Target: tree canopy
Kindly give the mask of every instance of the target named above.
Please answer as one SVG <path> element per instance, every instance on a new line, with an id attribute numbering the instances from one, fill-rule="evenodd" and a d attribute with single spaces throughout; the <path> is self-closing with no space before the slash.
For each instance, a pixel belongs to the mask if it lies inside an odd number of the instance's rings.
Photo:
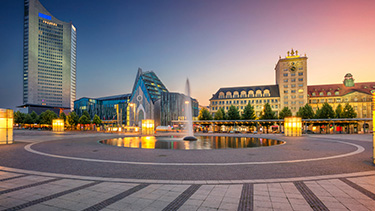
<path id="1" fill-rule="evenodd" d="M 342 118 L 356 118 L 357 116 L 357 114 L 354 110 L 352 106 L 348 103 L 347 103 L 344 108 L 342 114 Z"/>
<path id="2" fill-rule="evenodd" d="M 225 116 L 225 110 L 223 108 L 219 108 L 221 109 L 217 109 L 219 110 L 215 113 L 214 120 L 225 120 L 225 118 L 226 114 Z"/>
<path id="3" fill-rule="evenodd" d="M 270 103 L 266 103 L 265 105 L 264 103 L 264 106 L 260 119 L 275 119 L 277 118 L 274 111 L 272 111 L 272 109 L 270 105 L 268 104 Z"/>
<path id="4" fill-rule="evenodd" d="M 342 118 L 343 108 L 342 110 L 342 105 L 340 104 L 336 107 L 335 112 L 335 118 Z"/>
<path id="5" fill-rule="evenodd" d="M 212 120 L 212 116 L 210 112 L 209 112 L 207 108 L 202 108 L 200 111 L 199 116 L 198 114 L 198 119 L 201 120 Z"/>
<path id="6" fill-rule="evenodd" d="M 288 107 L 284 107 L 280 112 L 279 115 L 279 119 L 284 119 L 286 117 L 290 117 L 292 116 L 292 112 Z"/>
<path id="7" fill-rule="evenodd" d="M 249 102 L 245 107 L 241 116 L 241 119 L 246 120 L 252 120 L 256 118 L 255 111 L 254 112 L 254 108 Z"/>
<path id="8" fill-rule="evenodd" d="M 91 120 L 90 113 L 89 115 L 88 111 L 84 110 L 81 117 L 84 116 L 88 117 L 87 118 Z"/>
<path id="9" fill-rule="evenodd" d="M 317 111 L 316 116 L 319 119 L 327 119 L 334 118 L 335 116 L 335 112 L 333 110 L 332 106 L 331 106 L 326 102 L 325 102 L 322 107 L 322 108 Z"/>
<path id="10" fill-rule="evenodd" d="M 46 110 L 46 111 L 41 113 L 39 117 L 41 125 L 42 124 L 47 124 L 52 125 L 52 121 L 53 119 L 57 119 L 58 118 L 56 113 L 50 110 Z"/>
<path id="11" fill-rule="evenodd" d="M 239 120 L 241 118 L 238 110 L 234 105 L 231 105 L 229 108 L 227 115 L 227 119 L 230 120 Z"/>
<path id="12" fill-rule="evenodd" d="M 67 122 L 68 126 L 73 127 L 77 125 L 79 120 L 79 117 L 74 111 L 70 113 L 67 117 Z"/>
<path id="13" fill-rule="evenodd" d="M 308 104 L 307 103 L 304 107 L 300 107 L 298 113 L 297 111 L 297 116 L 301 117 L 303 119 L 311 119 L 315 117 L 314 111 L 313 111 L 312 107 Z"/>
<path id="14" fill-rule="evenodd" d="M 96 125 L 100 125 L 102 122 L 99 116 L 95 114 L 95 115 L 92 122 Z"/>
<path id="15" fill-rule="evenodd" d="M 82 115 L 79 119 L 78 123 L 79 121 L 79 124 L 90 124 L 91 122 L 91 121 L 86 115 Z"/>

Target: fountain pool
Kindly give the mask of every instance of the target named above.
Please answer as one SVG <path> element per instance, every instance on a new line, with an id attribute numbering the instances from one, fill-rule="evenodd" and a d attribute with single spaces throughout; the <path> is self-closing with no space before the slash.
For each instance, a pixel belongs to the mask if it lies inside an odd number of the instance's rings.
<path id="1" fill-rule="evenodd" d="M 241 137 L 219 136 L 197 136 L 197 141 L 192 142 L 182 140 L 183 137 L 169 136 L 162 137 L 148 136 L 143 136 L 141 137 L 128 137 L 116 138 L 99 141 L 99 143 L 120 147 L 131 148 L 156 149 L 188 150 L 203 150 L 224 149 L 247 148 L 258 147 L 262 147 L 282 144 L 285 142 L 277 140 L 264 138 L 252 137 Z"/>

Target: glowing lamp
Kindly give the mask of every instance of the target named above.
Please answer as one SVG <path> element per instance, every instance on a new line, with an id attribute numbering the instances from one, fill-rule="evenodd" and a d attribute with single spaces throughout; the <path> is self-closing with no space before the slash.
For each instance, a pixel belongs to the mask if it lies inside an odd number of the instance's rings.
<path id="1" fill-rule="evenodd" d="M 146 119 L 142 120 L 142 134 L 146 135 L 150 135 L 154 134 L 154 120 L 149 119 Z"/>
<path id="2" fill-rule="evenodd" d="M 9 109 L 0 109 L 0 144 L 12 144 L 13 142 L 13 110 Z"/>
<path id="3" fill-rule="evenodd" d="M 52 124 L 53 132 L 63 132 L 64 130 L 64 120 L 62 119 L 54 119 L 53 121 L 52 119 Z"/>
<path id="4" fill-rule="evenodd" d="M 284 120 L 284 132 L 285 136 L 301 136 L 302 134 L 302 121 L 301 117 L 286 117 Z"/>

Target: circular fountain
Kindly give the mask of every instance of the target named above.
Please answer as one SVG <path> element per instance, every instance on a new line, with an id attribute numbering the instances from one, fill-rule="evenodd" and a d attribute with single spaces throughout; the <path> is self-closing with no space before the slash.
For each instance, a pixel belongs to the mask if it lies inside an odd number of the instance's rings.
<path id="1" fill-rule="evenodd" d="M 186 121 L 187 136 L 184 137 L 183 140 L 188 141 L 197 141 L 197 139 L 198 138 L 194 137 L 193 125 L 192 118 L 192 108 L 191 101 L 190 86 L 189 79 L 186 80 L 185 93 L 186 97 L 185 106 L 185 111 Z"/>

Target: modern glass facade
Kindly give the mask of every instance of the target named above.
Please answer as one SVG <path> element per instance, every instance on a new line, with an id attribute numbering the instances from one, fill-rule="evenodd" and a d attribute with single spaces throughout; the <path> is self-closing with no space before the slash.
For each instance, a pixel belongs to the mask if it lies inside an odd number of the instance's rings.
<path id="1" fill-rule="evenodd" d="M 74 102 L 76 95 L 76 29 L 71 22 L 64 22 L 57 19 L 48 12 L 38 0 L 24 0 L 24 22 L 23 71 L 23 104 L 27 104 L 53 106 L 58 107 L 73 108 Z"/>
<path id="2" fill-rule="evenodd" d="M 122 124 L 127 124 L 127 112 L 128 102 L 131 94 L 125 94 L 123 95 L 119 95 L 100 98 L 81 98 L 74 102 L 74 111 L 80 116 L 82 115 L 83 111 L 87 110 L 90 115 L 91 119 L 93 118 L 95 114 L 99 116 L 103 121 L 105 123 L 114 123 L 119 117 Z M 118 108 L 118 113 L 117 111 Z"/>

